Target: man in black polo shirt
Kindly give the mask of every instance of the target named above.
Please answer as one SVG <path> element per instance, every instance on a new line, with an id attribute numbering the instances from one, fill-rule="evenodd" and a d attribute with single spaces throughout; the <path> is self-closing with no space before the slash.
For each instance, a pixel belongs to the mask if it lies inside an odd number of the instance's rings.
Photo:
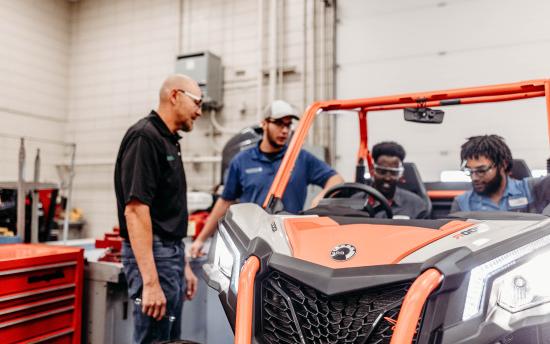
<path id="1" fill-rule="evenodd" d="M 196 290 L 197 280 L 185 259 L 182 238 L 186 236 L 188 216 L 186 194 L 186 182 L 180 150 L 178 130 L 186 132 L 192 131 L 194 120 L 201 115 L 201 90 L 195 81 L 184 75 L 172 75 L 165 80 L 160 90 L 158 108 L 129 128 L 121 143 L 115 167 L 115 188 L 121 237 L 125 238 L 122 251 L 122 261 L 129 289 L 129 297 L 135 302 L 133 343 L 152 343 L 157 341 L 179 339 L 182 307 L 184 296 L 191 300 Z"/>

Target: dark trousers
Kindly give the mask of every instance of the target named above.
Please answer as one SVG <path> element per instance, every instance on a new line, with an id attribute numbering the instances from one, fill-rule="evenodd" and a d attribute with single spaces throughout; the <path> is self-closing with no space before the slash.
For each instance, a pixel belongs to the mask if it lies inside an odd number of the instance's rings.
<path id="1" fill-rule="evenodd" d="M 153 255 L 161 286 L 167 301 L 166 314 L 162 320 L 158 321 L 141 312 L 141 306 L 134 305 L 134 325 L 133 344 L 139 344 L 145 343 L 149 344 L 162 341 L 180 339 L 181 327 L 181 315 L 186 287 L 184 276 L 185 259 L 184 254 L 184 244 L 180 241 L 164 241 L 155 237 L 153 241 Z M 134 301 L 138 298 L 142 298 L 143 281 L 133 252 L 129 242 L 124 240 L 122 250 L 122 263 L 128 286 L 129 298 Z"/>

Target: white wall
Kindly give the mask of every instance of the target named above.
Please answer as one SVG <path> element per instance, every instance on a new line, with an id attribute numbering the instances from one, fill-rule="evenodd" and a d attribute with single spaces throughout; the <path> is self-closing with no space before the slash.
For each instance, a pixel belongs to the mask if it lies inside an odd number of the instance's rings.
<path id="1" fill-rule="evenodd" d="M 263 77 L 263 93 L 260 105 L 257 97 L 258 75 L 269 68 L 269 1 L 265 0 L 261 17 L 257 0 L 160 0 L 156 1 L 140 0 L 28 0 L 16 1 L 0 0 L 0 27 L 5 35 L 1 36 L 0 66 L 2 73 L 0 80 L 0 153 L 4 161 L 0 166 L 0 179 L 17 179 L 17 137 L 22 136 L 76 143 L 77 147 L 73 206 L 81 208 L 88 223 L 84 235 L 97 237 L 117 224 L 113 184 L 113 169 L 118 146 L 126 129 L 156 106 L 158 89 L 164 78 L 175 71 L 175 60 L 178 55 L 207 50 L 221 57 L 224 68 L 224 107 L 216 117 L 227 132 L 214 132 L 208 113 L 197 121 L 194 132 L 184 136 L 182 146 L 184 157 L 218 156 L 225 142 L 238 130 L 257 122 L 257 112 L 269 102 L 268 79 Z M 332 80 L 329 75 L 324 79 L 325 89 L 321 87 L 321 48 L 325 47 L 325 66 L 330 66 L 331 29 L 325 31 L 325 45 L 321 44 L 322 0 L 283 1 L 279 0 L 278 63 L 288 71 L 283 77 L 283 85 L 276 90 L 275 97 L 285 99 L 301 110 L 314 99 L 331 96 Z M 57 181 L 54 165 L 68 162 L 68 150 L 56 143 L 27 142 L 27 178 L 31 178 L 35 147 L 42 148 L 43 180 Z M 219 180 L 219 164 L 201 163 L 186 163 L 188 185 L 190 190 L 210 190 Z M 264 19 L 262 44 L 258 36 L 260 18 Z M 317 126 L 316 142 L 323 138 L 323 126 Z M 328 9 L 326 27 L 330 27 L 330 9 Z M 259 68 L 259 54 L 261 50 L 264 54 Z"/>
<path id="2" fill-rule="evenodd" d="M 224 68 L 224 107 L 217 117 L 223 126 L 231 132 L 256 123 L 257 99 L 258 51 L 264 49 L 264 70 L 268 67 L 268 1 L 264 1 L 264 44 L 258 46 L 258 0 L 222 0 L 161 0 L 157 1 L 137 0 L 82 0 L 70 4 L 70 47 L 68 99 L 68 121 L 65 139 L 77 143 L 77 169 L 74 205 L 83 209 L 88 223 L 85 236 L 99 236 L 117 223 L 113 183 L 113 168 L 119 144 L 127 128 L 157 105 L 157 93 L 163 78 L 174 72 L 176 56 L 207 50 L 221 57 Z M 283 6 L 284 17 L 281 21 L 282 65 L 294 68 L 295 72 L 285 75 L 283 91 L 277 95 L 301 108 L 303 103 L 309 103 L 316 94 L 303 94 L 302 71 L 304 50 L 304 1 L 279 1 Z M 194 132 L 183 135 L 182 148 L 184 157 L 219 156 L 222 146 L 232 134 L 217 134 L 213 137 L 209 113 L 196 122 Z M 189 189 L 210 190 L 219 180 L 219 164 L 185 163 Z M 311 24 L 306 29 L 309 60 L 314 53 L 311 43 L 314 37 Z M 316 66 L 309 62 L 307 87 L 320 82 L 312 78 Z M 318 14 L 321 0 L 304 0 L 311 9 L 315 1 Z M 263 105 L 267 103 L 267 78 L 264 82 Z M 312 16 L 308 14 L 306 21 L 312 24 Z M 314 52 L 319 56 L 319 43 Z"/>
<path id="3" fill-rule="evenodd" d="M 159 87 L 163 79 L 173 71 L 177 45 L 178 29 L 178 2 L 170 0 L 155 1 L 103 0 L 81 1 L 71 4 L 71 55 L 69 63 L 70 70 L 68 100 L 68 121 L 66 139 L 77 143 L 77 162 L 74 198 L 74 205 L 83 209 L 88 223 L 86 236 L 97 236 L 117 225 L 113 180 L 114 163 L 120 141 L 128 127 L 155 107 Z"/>
<path id="4" fill-rule="evenodd" d="M 512 82 L 533 79 L 550 77 L 550 27 L 546 18 L 550 10 L 550 2 L 542 0 L 524 0 L 433 1 L 423 0 L 393 2 L 380 0 L 347 0 L 338 2 L 339 24 L 337 28 L 338 47 L 337 52 L 337 98 L 355 98 Z M 404 145 L 408 153 L 407 160 L 416 162 L 425 180 L 438 180 L 440 169 L 458 169 L 460 146 L 468 136 L 495 132 L 505 138 L 516 157 L 525 159 L 530 167 L 544 169 L 549 150 L 544 100 L 540 98 L 526 101 L 453 107 L 447 107 L 444 124 L 440 126 L 427 126 L 403 122 L 401 111 L 372 113 L 369 122 L 369 141 L 371 145 L 382 140 L 396 140 Z M 357 151 L 356 141 L 337 139 L 338 168 L 348 179 L 353 177 L 354 155 L 347 152 Z M 357 133 L 357 119 L 349 117 L 338 121 L 338 138 L 349 137 L 350 132 Z"/>
<path id="5" fill-rule="evenodd" d="M 0 156 L 2 160 L 0 167 L 0 181 L 15 181 L 17 176 L 19 137 L 24 136 L 30 138 L 26 143 L 26 179 L 32 179 L 35 153 L 37 148 L 41 149 L 42 181 L 57 181 L 56 164 L 67 163 L 66 155 L 67 151 L 60 145 L 51 141 L 64 142 L 63 135 L 67 119 L 66 99 L 69 52 L 69 6 L 65 0 L 42 1 L 30 0 L 13 1 L 3 0 L 0 3 L 0 47 L 0 140 Z"/>
<path id="6" fill-rule="evenodd" d="M 207 50 L 221 57 L 224 68 L 224 108 L 217 118 L 227 129 L 236 130 L 256 122 L 257 102 L 258 51 L 264 51 L 263 70 L 268 68 L 268 1 L 264 1 L 264 43 L 258 46 L 258 0 L 157 0 L 81 0 L 76 2 L 63 0 L 0 0 L 1 53 L 0 106 L 0 179 L 16 179 L 18 135 L 77 143 L 77 170 L 74 206 L 82 208 L 89 223 L 86 236 L 99 236 L 117 223 L 112 185 L 114 158 L 125 129 L 156 106 L 157 91 L 163 78 L 173 72 L 177 55 Z M 391 2 L 383 1 L 341 0 L 339 4 L 339 21 L 337 41 L 337 97 L 348 98 L 516 81 L 549 75 L 550 32 L 545 15 L 550 9 L 550 3 L 542 0 L 507 1 L 491 0 L 439 2 L 423 0 Z M 437 179 L 439 168 L 457 168 L 458 148 L 466 136 L 487 132 L 496 132 L 506 137 L 516 156 L 525 158 L 532 168 L 542 167 L 549 151 L 542 101 L 532 100 L 519 103 L 507 103 L 497 107 L 486 105 L 448 108 L 445 124 L 436 128 L 403 123 L 399 113 L 378 113 L 371 116 L 371 143 L 385 139 L 396 139 L 406 146 L 411 161 L 416 161 L 426 179 Z M 326 94 L 321 93 L 321 0 L 279 1 L 283 6 L 281 49 L 283 65 L 295 71 L 284 76 L 284 86 L 278 97 L 288 100 L 301 109 L 313 100 L 331 96 L 332 81 L 329 75 L 325 78 Z M 184 136 L 182 148 L 186 157 L 217 155 L 230 134 L 213 135 L 209 114 L 203 114 L 193 133 Z M 336 142 L 339 156 L 337 167 L 348 179 L 352 178 L 356 143 L 349 135 L 356 132 L 354 119 L 338 121 Z M 34 149 L 39 145 L 43 151 L 43 180 L 57 180 L 53 165 L 67 161 L 66 150 L 57 144 L 28 142 L 27 147 L 27 177 L 31 177 Z M 219 165 L 185 163 L 190 189 L 207 190 L 218 181 Z M 325 61 L 328 68 L 332 65 L 330 53 L 330 12 L 328 8 Z M 316 142 L 322 142 L 326 128 L 318 127 Z M 267 82 L 265 78 L 262 106 L 267 103 Z"/>

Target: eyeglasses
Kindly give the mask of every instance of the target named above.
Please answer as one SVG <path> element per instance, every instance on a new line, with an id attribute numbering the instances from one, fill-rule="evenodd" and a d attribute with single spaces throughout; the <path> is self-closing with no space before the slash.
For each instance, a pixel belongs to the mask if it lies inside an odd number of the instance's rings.
<path id="1" fill-rule="evenodd" d="M 192 99 L 197 106 L 198 107 L 200 108 L 203 100 L 202 97 L 197 96 L 187 91 L 180 89 L 175 90 L 179 92 L 180 92 Z"/>
<path id="2" fill-rule="evenodd" d="M 479 177 L 484 177 L 486 174 L 488 172 L 495 167 L 495 164 L 493 164 L 489 166 L 484 166 L 476 168 L 473 168 L 463 167 L 462 170 L 467 176 L 477 175 Z"/>
<path id="3" fill-rule="evenodd" d="M 390 167 L 382 166 L 375 164 L 374 165 L 374 173 L 380 176 L 382 176 L 387 175 L 387 174 L 393 178 L 399 178 L 403 175 L 404 169 L 405 168 L 401 165 L 398 167 Z"/>
<path id="4" fill-rule="evenodd" d="M 281 119 L 274 120 L 270 119 L 269 119 L 267 121 L 275 125 L 280 128 L 280 129 L 285 128 L 292 130 L 294 128 L 294 124 L 292 121 L 286 122 Z"/>

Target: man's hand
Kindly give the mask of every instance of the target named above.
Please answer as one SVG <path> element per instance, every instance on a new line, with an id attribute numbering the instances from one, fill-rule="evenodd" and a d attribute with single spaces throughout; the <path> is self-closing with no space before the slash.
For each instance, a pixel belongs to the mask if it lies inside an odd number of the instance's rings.
<path id="1" fill-rule="evenodd" d="M 312 199 L 311 206 L 313 208 L 317 206 L 322 198 L 323 198 L 325 193 L 321 191 L 317 196 Z"/>
<path id="2" fill-rule="evenodd" d="M 213 235 L 216 230 L 218 225 L 218 221 L 225 213 L 230 206 L 236 202 L 232 201 L 225 200 L 220 197 L 216 202 L 210 214 L 206 220 L 206 222 L 202 230 L 191 246 L 190 253 L 191 258 L 195 258 L 203 256 L 205 253 L 201 251 L 206 240 Z"/>
<path id="3" fill-rule="evenodd" d="M 166 304 L 167 302 L 165 296 L 159 283 L 158 282 L 151 285 L 145 285 L 144 283 L 142 294 L 142 301 L 141 305 L 143 313 L 153 318 L 158 321 L 162 319 L 166 312 Z"/>
<path id="4" fill-rule="evenodd" d="M 343 179 L 339 174 L 335 174 L 327 180 L 323 188 L 317 196 L 312 200 L 311 205 L 312 208 L 316 207 L 329 189 L 334 186 L 345 182 L 344 181 Z"/>
<path id="5" fill-rule="evenodd" d="M 186 264 L 184 274 L 185 272 L 186 288 L 186 294 L 185 296 L 187 300 L 192 300 L 196 293 L 198 284 L 198 280 L 196 276 L 193 272 L 191 268 L 189 263 L 187 262 Z"/>
<path id="6" fill-rule="evenodd" d="M 191 258 L 196 259 L 194 258 L 200 257 L 204 255 L 204 253 L 202 250 L 202 249 L 204 245 L 204 241 L 198 238 L 192 243 L 190 251 Z"/>
<path id="7" fill-rule="evenodd" d="M 141 299 L 141 308 L 143 313 L 158 320 L 162 319 L 166 312 L 166 299 L 159 282 L 158 275 L 153 255 L 153 240 L 152 227 L 149 206 L 133 198 L 126 206 L 124 214 L 126 219 L 131 246 L 136 259 L 141 277 L 143 281 L 143 287 Z"/>

